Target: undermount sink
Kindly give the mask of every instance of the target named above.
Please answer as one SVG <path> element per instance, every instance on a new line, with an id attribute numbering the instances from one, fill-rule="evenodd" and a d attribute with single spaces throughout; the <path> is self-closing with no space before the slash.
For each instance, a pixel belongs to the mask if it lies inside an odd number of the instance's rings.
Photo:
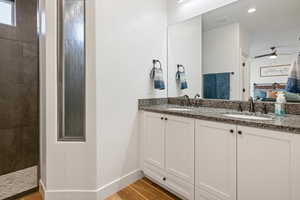
<path id="1" fill-rule="evenodd" d="M 191 109 L 187 108 L 168 108 L 169 111 L 191 111 Z"/>
<path id="2" fill-rule="evenodd" d="M 224 116 L 234 118 L 244 119 L 255 120 L 261 120 L 265 121 L 270 120 L 274 120 L 270 117 L 254 116 L 253 115 L 241 114 L 224 114 Z"/>

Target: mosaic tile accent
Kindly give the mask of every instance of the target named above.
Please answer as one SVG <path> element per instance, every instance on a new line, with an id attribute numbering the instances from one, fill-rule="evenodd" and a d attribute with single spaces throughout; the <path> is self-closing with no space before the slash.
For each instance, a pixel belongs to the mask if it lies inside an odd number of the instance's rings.
<path id="1" fill-rule="evenodd" d="M 3 200 L 9 197 L 11 197 L 15 195 L 35 188 L 38 186 L 37 181 L 37 166 L 36 166 L 15 172 L 0 176 L 0 200 Z"/>

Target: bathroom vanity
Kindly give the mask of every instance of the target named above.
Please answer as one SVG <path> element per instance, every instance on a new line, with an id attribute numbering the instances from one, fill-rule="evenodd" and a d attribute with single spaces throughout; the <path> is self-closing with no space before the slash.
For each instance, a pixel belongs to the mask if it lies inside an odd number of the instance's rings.
<path id="1" fill-rule="evenodd" d="M 140 106 L 142 120 L 141 162 L 143 173 L 149 178 L 170 191 L 187 200 L 281 200 L 296 200 L 300 198 L 300 121 L 299 115 L 288 115 L 284 118 L 278 118 L 272 115 L 265 115 L 259 120 L 230 117 L 229 112 L 233 115 L 238 114 L 235 110 L 208 108 L 201 107 L 195 108 L 164 104 L 158 105 Z M 239 113 L 248 117 L 249 114 Z"/>
<path id="2" fill-rule="evenodd" d="M 194 200 L 300 200 L 300 92 L 290 91 L 289 83 L 300 58 L 299 49 L 299 21 L 291 15 L 298 16 L 297 3 L 290 1 L 247 1 L 238 1 L 223 7 L 168 25 L 167 99 L 149 99 L 140 106 L 142 126 L 141 164 L 144 174 L 151 179 L 184 199 Z M 283 117 L 277 117 L 273 114 L 275 98 L 284 91 L 287 102 L 285 111 L 290 114 Z M 279 12 L 283 24 L 272 26 Z M 186 8 L 193 5 L 190 0 L 180 5 Z M 187 95 L 195 97 L 191 100 Z M 293 83 L 293 88 L 298 85 Z"/>

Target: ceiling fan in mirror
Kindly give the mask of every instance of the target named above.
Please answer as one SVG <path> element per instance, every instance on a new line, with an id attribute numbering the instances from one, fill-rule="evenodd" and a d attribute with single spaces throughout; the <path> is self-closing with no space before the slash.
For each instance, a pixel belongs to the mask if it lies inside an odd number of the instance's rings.
<path id="1" fill-rule="evenodd" d="M 287 47 L 285 46 L 272 46 L 272 48 L 271 46 L 269 50 L 268 50 L 270 53 L 263 54 L 255 56 L 254 58 L 256 59 L 263 58 L 267 57 L 271 59 L 276 59 L 278 56 L 283 55 L 292 55 L 292 53 L 287 53 L 279 52 L 279 48 L 283 47 Z"/>

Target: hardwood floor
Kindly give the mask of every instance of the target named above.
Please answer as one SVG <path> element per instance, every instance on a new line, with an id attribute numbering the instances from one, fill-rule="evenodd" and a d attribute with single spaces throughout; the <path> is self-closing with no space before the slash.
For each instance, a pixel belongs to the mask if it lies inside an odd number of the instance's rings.
<path id="1" fill-rule="evenodd" d="M 107 200 L 182 200 L 169 192 L 165 190 L 156 184 L 145 178 L 143 178 L 125 188 L 117 193 L 106 199 Z M 35 193 L 28 196 L 18 199 L 19 200 L 42 200 L 42 198 L 40 194 L 39 193 Z"/>
<path id="2" fill-rule="evenodd" d="M 139 180 L 122 190 L 108 198 L 105 200 L 182 200 L 169 192 L 165 190 L 156 184 L 145 178 Z"/>
<path id="3" fill-rule="evenodd" d="M 38 193 L 34 193 L 30 195 L 23 197 L 17 200 L 42 200 L 42 198 L 40 194 L 41 193 L 36 192 Z"/>

